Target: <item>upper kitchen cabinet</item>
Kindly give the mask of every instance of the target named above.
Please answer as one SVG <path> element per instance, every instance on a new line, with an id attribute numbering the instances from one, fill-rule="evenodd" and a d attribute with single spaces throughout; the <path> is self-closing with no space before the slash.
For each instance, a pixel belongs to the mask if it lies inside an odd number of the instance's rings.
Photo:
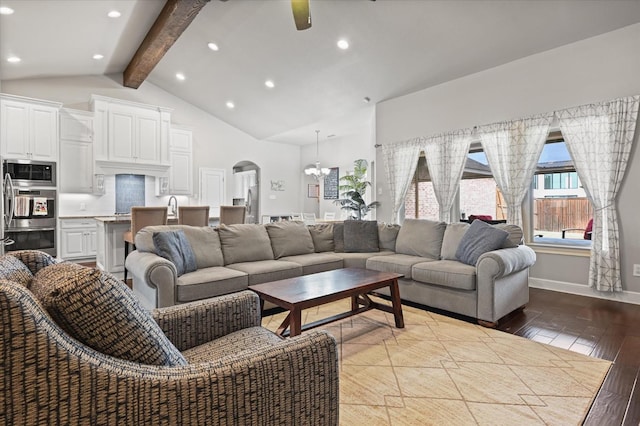
<path id="1" fill-rule="evenodd" d="M 163 165 L 168 168 L 170 162 L 169 153 L 170 109 L 93 95 L 91 99 L 91 104 L 95 115 L 94 130 L 94 155 L 96 161 L 104 161 L 120 163 L 134 163 L 144 169 L 146 164 L 152 167 Z"/>
<path id="2" fill-rule="evenodd" d="M 95 183 L 93 153 L 93 113 L 85 111 L 62 109 L 60 113 L 60 166 L 59 170 L 60 180 L 60 191 L 64 193 L 98 193 Z"/>
<path id="3" fill-rule="evenodd" d="M 5 158 L 53 161 L 58 161 L 58 114 L 62 104 L 57 102 L 34 99 L 11 95 L 0 94 L 0 154 Z"/>
<path id="4" fill-rule="evenodd" d="M 192 179 L 193 175 L 192 166 L 192 131 L 184 128 L 172 127 L 171 131 L 170 148 L 170 160 L 171 166 L 169 170 L 169 190 L 171 194 L 178 195 L 192 195 Z"/>

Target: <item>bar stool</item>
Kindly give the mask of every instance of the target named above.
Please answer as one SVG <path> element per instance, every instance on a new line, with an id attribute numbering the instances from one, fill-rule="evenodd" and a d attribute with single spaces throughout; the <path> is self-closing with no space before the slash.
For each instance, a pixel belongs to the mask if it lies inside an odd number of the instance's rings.
<path id="1" fill-rule="evenodd" d="M 123 234 L 125 252 L 124 256 L 125 260 L 124 277 L 124 282 L 127 283 L 127 276 L 126 261 L 129 251 L 129 245 L 130 243 L 135 251 L 135 236 L 139 230 L 147 226 L 162 225 L 167 225 L 167 207 L 164 206 L 160 207 L 131 207 L 131 229 Z"/>
<path id="2" fill-rule="evenodd" d="M 178 222 L 179 224 L 195 226 L 209 226 L 209 216 L 210 206 L 179 206 L 178 209 Z"/>
<path id="3" fill-rule="evenodd" d="M 228 225 L 235 224 L 242 224 L 245 222 L 246 210 L 246 206 L 220 206 L 220 224 L 224 224 Z"/>

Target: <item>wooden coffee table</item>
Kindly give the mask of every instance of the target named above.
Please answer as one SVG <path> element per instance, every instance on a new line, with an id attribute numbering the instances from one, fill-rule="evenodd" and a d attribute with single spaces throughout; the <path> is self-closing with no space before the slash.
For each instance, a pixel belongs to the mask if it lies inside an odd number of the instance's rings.
<path id="1" fill-rule="evenodd" d="M 259 295 L 263 306 L 265 300 L 273 303 L 289 311 L 288 315 L 277 330 L 277 334 L 285 336 L 288 327 L 290 336 L 299 335 L 302 331 L 335 321 L 373 309 L 377 309 L 394 314 L 396 328 L 404 328 L 404 323 L 398 286 L 398 279 L 404 276 L 400 274 L 374 271 L 356 268 L 345 268 L 250 286 L 248 287 Z M 351 297 L 351 311 L 343 313 L 302 326 L 301 321 L 301 314 L 302 310 L 343 299 Z M 384 305 L 373 301 L 368 297 L 368 293 L 383 287 L 390 287 L 392 306 Z"/>

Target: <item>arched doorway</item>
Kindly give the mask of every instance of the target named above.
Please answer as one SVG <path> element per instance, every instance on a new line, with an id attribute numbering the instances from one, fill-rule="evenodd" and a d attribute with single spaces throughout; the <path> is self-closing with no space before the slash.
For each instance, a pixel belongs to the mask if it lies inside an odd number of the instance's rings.
<path id="1" fill-rule="evenodd" d="M 245 205 L 247 208 L 246 223 L 260 223 L 260 167 L 251 161 L 240 161 L 233 166 L 234 183 L 233 184 L 233 205 Z"/>

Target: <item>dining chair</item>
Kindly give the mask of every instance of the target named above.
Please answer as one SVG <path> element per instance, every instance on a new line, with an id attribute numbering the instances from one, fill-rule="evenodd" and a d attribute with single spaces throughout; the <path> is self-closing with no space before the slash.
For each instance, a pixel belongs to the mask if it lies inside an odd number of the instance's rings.
<path id="1" fill-rule="evenodd" d="M 209 226 L 209 216 L 210 206 L 179 206 L 178 209 L 178 224 L 188 225 L 195 226 Z"/>
<path id="2" fill-rule="evenodd" d="M 167 225 L 167 206 L 162 206 L 160 207 L 131 207 L 131 228 L 123 234 L 125 252 L 124 256 L 125 262 L 129 252 L 130 243 L 135 251 L 135 236 L 139 230 L 147 226 L 160 225 Z M 127 283 L 127 270 L 125 266 L 124 271 L 124 282 Z"/>
<path id="3" fill-rule="evenodd" d="M 302 213 L 302 219 L 306 225 L 311 225 L 316 223 L 316 217 L 315 213 Z"/>
<path id="4" fill-rule="evenodd" d="M 324 220 L 335 220 L 336 214 L 335 212 L 325 212 L 324 215 Z"/>
<path id="5" fill-rule="evenodd" d="M 233 224 L 241 224 L 245 223 L 246 211 L 246 206 L 220 206 L 220 224 L 230 225 Z"/>

